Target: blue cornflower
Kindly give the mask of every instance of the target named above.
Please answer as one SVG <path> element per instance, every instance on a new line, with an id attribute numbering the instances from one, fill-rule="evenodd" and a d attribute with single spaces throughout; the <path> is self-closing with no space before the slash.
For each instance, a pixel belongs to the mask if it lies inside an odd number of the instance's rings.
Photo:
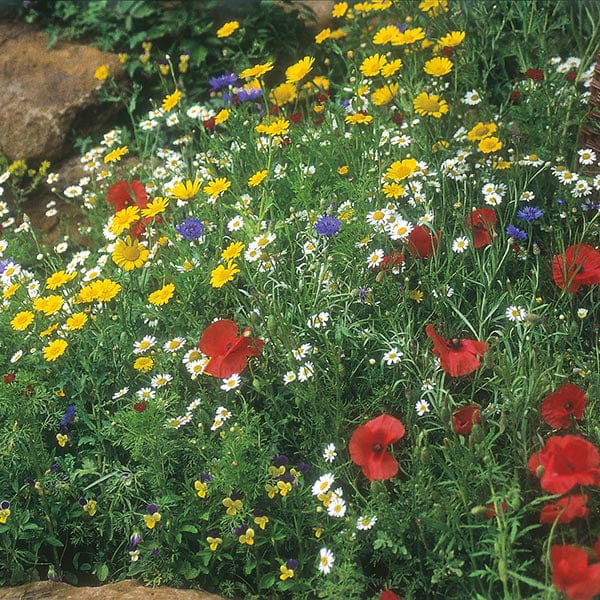
<path id="1" fill-rule="evenodd" d="M 60 423 L 62 429 L 65 430 L 67 429 L 69 424 L 74 417 L 75 413 L 75 404 L 70 404 L 67 408 L 65 413 Z"/>
<path id="2" fill-rule="evenodd" d="M 543 210 L 537 207 L 533 206 L 526 206 L 517 212 L 517 217 L 528 222 L 531 222 L 539 219 L 544 216 Z"/>
<path id="3" fill-rule="evenodd" d="M 194 240 L 199 238 L 203 236 L 204 230 L 204 226 L 203 222 L 199 219 L 195 218 L 187 218 L 178 225 L 176 227 L 176 231 L 187 240 Z"/>
<path id="4" fill-rule="evenodd" d="M 328 236 L 332 236 L 339 232 L 341 226 L 341 222 L 338 218 L 331 216 L 321 216 L 315 224 L 314 227 L 315 230 L 318 234 Z"/>
<path id="5" fill-rule="evenodd" d="M 508 235 L 520 241 L 525 241 L 529 238 L 526 232 L 512 225 L 508 225 L 505 230 Z"/>
<path id="6" fill-rule="evenodd" d="M 221 88 L 235 84 L 239 80 L 236 74 L 230 72 L 226 72 L 226 73 L 209 79 L 210 92 L 215 92 L 221 89 Z"/>
<path id="7" fill-rule="evenodd" d="M 8 265 L 12 262 L 12 259 L 4 259 L 0 260 L 0 274 L 2 274 L 5 270 Z"/>

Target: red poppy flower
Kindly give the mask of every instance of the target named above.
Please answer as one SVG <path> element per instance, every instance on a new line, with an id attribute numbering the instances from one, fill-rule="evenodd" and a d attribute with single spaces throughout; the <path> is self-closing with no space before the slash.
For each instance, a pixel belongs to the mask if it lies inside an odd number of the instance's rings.
<path id="1" fill-rule="evenodd" d="M 531 68 L 526 70 L 524 74 L 524 76 L 532 80 L 533 81 L 540 81 L 544 80 L 544 73 L 541 69 L 537 69 Z"/>
<path id="2" fill-rule="evenodd" d="M 292 123 L 296 123 L 300 122 L 302 118 L 302 114 L 299 112 L 295 112 L 289 115 L 289 119 Z"/>
<path id="3" fill-rule="evenodd" d="M 577 244 L 568 247 L 563 254 L 555 256 L 552 263 L 553 279 L 558 287 L 572 293 L 576 292 L 583 285 L 590 285 L 600 283 L 600 253 L 596 249 L 589 245 L 583 244 Z"/>
<path id="4" fill-rule="evenodd" d="M 3 380 L 5 384 L 9 384 L 13 382 L 15 379 L 15 374 L 13 373 L 8 373 L 3 376 Z"/>
<path id="5" fill-rule="evenodd" d="M 455 432 L 460 435 L 467 436 L 471 433 L 473 425 L 481 422 L 481 416 L 479 408 L 481 408 L 476 404 L 470 404 L 465 406 L 460 407 L 453 411 L 452 416 L 453 428 Z"/>
<path id="6" fill-rule="evenodd" d="M 483 356 L 489 347 L 486 343 L 475 340 L 454 338 L 447 340 L 441 337 L 435 330 L 432 324 L 428 324 L 425 330 L 427 335 L 433 342 L 433 354 L 440 358 L 440 364 L 442 369 L 453 377 L 456 377 L 468 374 L 479 368 L 480 364 L 479 356 Z"/>
<path id="7" fill-rule="evenodd" d="M 492 502 L 486 506 L 486 515 L 488 519 L 494 518 L 497 514 L 495 506 Z M 500 504 L 500 508 L 502 513 L 506 512 L 508 508 L 508 506 L 507 502 L 503 500 Z"/>
<path id="8" fill-rule="evenodd" d="M 566 593 L 568 600 L 592 600 L 600 591 L 600 563 L 589 565 L 589 555 L 584 549 L 569 545 L 552 545 L 550 555 L 552 567 L 553 583 L 555 587 Z"/>
<path id="9" fill-rule="evenodd" d="M 567 428 L 571 425 L 571 414 L 578 420 L 583 419 L 583 413 L 586 406 L 586 397 L 584 392 L 577 386 L 567 382 L 555 391 L 544 398 L 541 407 L 541 414 L 545 422 L 550 426 L 556 429 Z"/>
<path id="10" fill-rule="evenodd" d="M 517 104 L 521 101 L 522 97 L 522 93 L 516 90 L 515 90 L 510 93 L 509 97 L 509 101 L 513 104 Z"/>
<path id="11" fill-rule="evenodd" d="M 402 600 L 399 596 L 392 591 L 390 590 L 385 590 L 381 592 L 379 600 Z"/>
<path id="12" fill-rule="evenodd" d="M 212 131 L 216 126 L 216 122 L 215 117 L 210 117 L 209 119 L 203 120 L 203 126 L 206 131 Z"/>
<path id="13" fill-rule="evenodd" d="M 467 226 L 471 229 L 473 237 L 473 243 L 475 248 L 480 248 L 491 243 L 493 238 L 494 233 L 493 228 L 497 221 L 497 216 L 495 211 L 491 208 L 484 207 L 472 211 L 466 218 Z"/>
<path id="14" fill-rule="evenodd" d="M 407 246 L 413 256 L 420 258 L 427 258 L 433 255 L 439 242 L 441 232 L 433 233 L 428 227 L 421 225 L 416 225 L 407 237 Z"/>
<path id="15" fill-rule="evenodd" d="M 134 404 L 133 407 L 135 411 L 140 413 L 145 411 L 147 408 L 147 402 L 145 401 L 139 401 Z"/>
<path id="16" fill-rule="evenodd" d="M 115 206 L 115 212 L 122 210 L 128 206 L 132 206 L 137 204 L 140 208 L 145 208 L 148 202 L 148 196 L 144 186 L 140 181 L 136 180 L 130 182 L 122 180 L 110 186 L 107 192 L 107 201 Z"/>
<path id="17" fill-rule="evenodd" d="M 544 471 L 541 475 L 540 484 L 544 490 L 554 494 L 564 494 L 579 484 L 586 485 L 600 485 L 600 469 L 598 465 L 600 458 L 600 454 L 594 445 L 580 436 L 567 435 L 550 437 L 541 451 L 532 455 L 528 462 L 529 471 L 538 477 L 542 466 Z"/>
<path id="18" fill-rule="evenodd" d="M 585 506 L 588 498 L 588 495 L 572 495 L 561 498 L 557 501 L 546 505 L 542 508 L 540 516 L 540 523 L 551 524 L 555 522 L 562 523 L 570 523 L 573 519 L 581 517 L 585 519 L 588 515 L 588 508 Z"/>
<path id="19" fill-rule="evenodd" d="M 394 457 L 386 450 L 387 446 L 401 439 L 405 433 L 405 428 L 399 420 L 387 414 L 383 414 L 378 417 L 357 428 L 354 432 L 349 442 L 349 450 L 352 461 L 361 467 L 364 474 L 370 481 L 389 479 L 398 473 L 398 464 Z"/>
<path id="20" fill-rule="evenodd" d="M 248 357 L 260 355 L 264 342 L 260 339 L 250 337 L 250 329 L 245 329 L 241 336 L 237 337 L 238 327 L 232 320 L 223 319 L 215 322 L 206 328 L 199 341 L 199 349 L 210 358 L 204 372 L 220 378 L 227 378 L 234 374 L 239 374 L 247 367 Z"/>
<path id="21" fill-rule="evenodd" d="M 402 264 L 404 258 L 401 252 L 394 250 L 384 257 L 378 267 L 379 271 L 385 271 Z"/>

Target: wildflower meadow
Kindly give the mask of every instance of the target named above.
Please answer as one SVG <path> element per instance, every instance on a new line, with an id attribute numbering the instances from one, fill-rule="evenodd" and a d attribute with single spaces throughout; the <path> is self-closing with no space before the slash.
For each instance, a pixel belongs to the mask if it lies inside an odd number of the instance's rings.
<path id="1" fill-rule="evenodd" d="M 30 172 L 83 212 L 79 237 L 46 246 L 14 201 L 27 165 L 3 163 L 0 169 L 0 376 L 0 581 L 7 585 L 47 576 L 75 583 L 140 578 L 147 584 L 208 589 L 231 599 L 326 599 L 590 600 L 600 595 L 600 145 L 581 146 L 579 132 L 600 104 L 593 74 L 600 41 L 598 7 L 582 0 L 573 16 L 567 2 L 372 1 L 335 3 L 332 23 L 289 65 L 234 53 L 246 34 L 243 21 L 213 22 L 213 34 L 235 60 L 222 72 L 204 74 L 211 94 L 199 97 L 187 91 L 175 60 L 162 61 L 164 93 L 81 152 L 85 178 L 63 182 L 47 163 Z M 132 90 L 118 88 L 105 65 L 93 65 L 89 75 L 103 81 L 102 94 L 128 104 Z"/>

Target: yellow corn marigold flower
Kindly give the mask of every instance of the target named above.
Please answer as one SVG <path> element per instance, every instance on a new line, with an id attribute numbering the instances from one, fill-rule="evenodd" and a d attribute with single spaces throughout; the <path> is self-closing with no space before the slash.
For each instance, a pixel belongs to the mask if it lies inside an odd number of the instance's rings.
<path id="1" fill-rule="evenodd" d="M 399 161 L 395 161 L 387 170 L 385 174 L 385 179 L 389 181 L 398 182 L 412 175 L 417 169 L 417 160 L 410 158 Z"/>
<path id="2" fill-rule="evenodd" d="M 180 182 L 174 185 L 172 189 L 171 195 L 178 199 L 183 200 L 188 200 L 192 198 L 197 195 L 200 190 L 201 180 L 196 178 L 193 182 L 189 179 L 184 182 Z"/>
<path id="3" fill-rule="evenodd" d="M 382 67 L 381 71 L 381 75 L 385 77 L 389 77 L 395 74 L 403 65 L 402 60 L 399 58 L 388 63 Z"/>
<path id="4" fill-rule="evenodd" d="M 328 27 L 318 33 L 315 37 L 315 43 L 320 44 L 331 37 L 331 29 Z"/>
<path id="5" fill-rule="evenodd" d="M 269 97 L 271 102 L 278 106 L 282 106 L 295 100 L 297 96 L 296 86 L 290 83 L 284 82 L 278 86 L 273 89 Z"/>
<path id="6" fill-rule="evenodd" d="M 453 67 L 453 63 L 448 58 L 444 57 L 435 57 L 425 62 L 423 69 L 426 73 L 432 76 L 436 77 L 440 77 L 445 75 L 451 72 Z"/>
<path id="7" fill-rule="evenodd" d="M 181 90 L 175 90 L 174 92 L 168 95 L 163 99 L 162 103 L 162 107 L 165 112 L 170 112 L 173 108 L 177 106 L 181 99 L 182 95 Z"/>
<path id="8" fill-rule="evenodd" d="M 432 116 L 435 118 L 441 118 L 442 115 L 448 113 L 448 106 L 445 100 L 440 99 L 440 95 L 430 95 L 426 92 L 421 92 L 413 101 L 413 106 L 416 113 L 422 116 Z"/>
<path id="9" fill-rule="evenodd" d="M 439 39 L 438 42 L 439 46 L 444 47 L 455 47 L 461 44 L 465 37 L 465 32 L 461 31 L 452 31 Z"/>
<path id="10" fill-rule="evenodd" d="M 36 298 L 33 302 L 33 306 L 34 310 L 42 312 L 47 316 L 49 316 L 55 313 L 63 307 L 64 300 L 61 296 L 55 295 L 49 296 Z"/>
<path id="11" fill-rule="evenodd" d="M 424 293 L 420 290 L 417 289 L 409 291 L 409 298 L 419 304 L 423 301 L 424 297 Z"/>
<path id="12" fill-rule="evenodd" d="M 394 42 L 400 34 L 400 30 L 394 25 L 389 25 L 384 27 L 377 31 L 373 38 L 373 44 L 378 45 L 383 45 Z"/>
<path id="13" fill-rule="evenodd" d="M 108 227 L 109 231 L 114 235 L 119 235 L 140 219 L 140 207 L 136 205 L 133 206 L 129 206 L 115 213 L 111 218 Z"/>
<path id="14" fill-rule="evenodd" d="M 344 176 L 348 174 L 349 170 L 349 169 L 348 165 L 343 165 L 339 167 L 338 167 L 337 171 L 339 175 Z"/>
<path id="15" fill-rule="evenodd" d="M 491 137 L 487 137 L 479 141 L 478 148 L 479 146 L 480 151 L 486 154 L 498 151 L 503 147 L 503 143 L 496 137 L 492 136 Z"/>
<path id="16" fill-rule="evenodd" d="M 240 241 L 232 242 L 221 252 L 221 258 L 225 261 L 229 261 L 233 259 L 238 258 L 241 254 L 245 247 L 244 243 Z"/>
<path id="17" fill-rule="evenodd" d="M 305 56 L 301 60 L 287 68 L 285 74 L 287 83 L 296 83 L 300 81 L 312 70 L 312 66 L 315 60 L 313 57 Z"/>
<path id="18" fill-rule="evenodd" d="M 56 434 L 56 439 L 60 447 L 65 447 L 68 441 L 68 436 L 60 433 Z"/>
<path id="19" fill-rule="evenodd" d="M 55 339 L 49 344 L 43 348 L 43 355 L 46 361 L 50 362 L 55 360 L 63 354 L 67 348 L 68 344 L 65 340 L 61 339 Z"/>
<path id="20" fill-rule="evenodd" d="M 225 38 L 231 36 L 238 28 L 239 30 L 240 25 L 238 21 L 228 21 L 217 30 L 216 34 L 218 38 Z"/>
<path id="21" fill-rule="evenodd" d="M 19 283 L 14 283 L 7 287 L 3 292 L 3 298 L 6 299 L 12 297 L 21 286 Z"/>
<path id="22" fill-rule="evenodd" d="M 240 272 L 238 265 L 231 260 L 228 260 L 227 266 L 219 265 L 211 272 L 211 286 L 215 288 L 220 288 L 230 281 L 233 281 L 234 275 Z"/>
<path id="23" fill-rule="evenodd" d="M 348 3 L 344 1 L 343 2 L 339 2 L 335 4 L 332 8 L 332 17 L 337 18 L 343 17 L 346 13 L 348 9 Z"/>
<path id="24" fill-rule="evenodd" d="M 203 190 L 211 199 L 215 199 L 230 188 L 231 182 L 225 178 L 217 178 L 206 185 Z"/>
<path id="25" fill-rule="evenodd" d="M 383 185 L 382 190 L 386 198 L 391 198 L 396 199 L 405 195 L 405 188 L 397 183 L 387 183 Z"/>
<path id="26" fill-rule="evenodd" d="M 259 78 L 261 77 L 273 69 L 273 62 L 267 62 L 267 63 L 255 65 L 255 66 L 244 70 L 238 75 L 242 79 L 246 79 Z"/>
<path id="27" fill-rule="evenodd" d="M 290 126 L 290 122 L 282 117 L 276 119 L 264 124 L 260 124 L 255 127 L 255 131 L 259 133 L 264 133 L 268 135 L 275 136 L 281 136 L 286 134 Z"/>
<path id="28" fill-rule="evenodd" d="M 109 69 L 107 65 L 101 65 L 95 70 L 94 77 L 95 78 L 100 81 L 103 81 L 107 79 L 110 73 Z"/>
<path id="29" fill-rule="evenodd" d="M 112 151 L 107 154 L 103 159 L 105 164 L 113 162 L 117 162 L 121 160 L 122 157 L 128 153 L 128 149 L 127 145 L 122 147 L 119 147 Z"/>
<path id="30" fill-rule="evenodd" d="M 497 127 L 495 123 L 486 123 L 478 122 L 467 134 L 467 139 L 470 141 L 478 141 L 490 136 L 497 131 Z"/>
<path id="31" fill-rule="evenodd" d="M 143 266 L 149 255 L 149 251 L 144 245 L 140 244 L 138 240 L 128 235 L 126 240 L 120 239 L 116 242 L 112 255 L 112 259 L 119 267 L 129 271 Z"/>
<path id="32" fill-rule="evenodd" d="M 448 11 L 448 4 L 447 0 L 422 0 L 419 5 L 419 9 L 423 12 L 427 12 L 429 16 L 433 17 Z"/>
<path id="33" fill-rule="evenodd" d="M 16 314 L 14 318 L 11 320 L 10 324 L 13 330 L 18 331 L 23 331 L 28 328 L 34 319 L 34 313 L 30 311 L 23 311 Z"/>
<path id="34" fill-rule="evenodd" d="M 142 216 L 146 218 L 151 218 L 156 216 L 164 212 L 168 206 L 169 202 L 167 198 L 161 197 L 155 197 L 148 203 L 146 207 L 141 210 Z"/>
<path id="35" fill-rule="evenodd" d="M 142 372 L 149 372 L 154 366 L 154 360 L 150 357 L 138 357 L 135 361 L 133 366 L 137 371 Z"/>
<path id="36" fill-rule="evenodd" d="M 408 29 L 403 32 L 399 33 L 397 37 L 392 40 L 392 45 L 395 46 L 405 45 L 409 45 L 414 43 L 425 39 L 425 31 L 420 27 Z"/>
<path id="37" fill-rule="evenodd" d="M 372 101 L 374 105 L 379 106 L 384 106 L 391 103 L 398 91 L 399 87 L 399 83 L 393 83 L 377 89 L 371 94 Z"/>
<path id="38" fill-rule="evenodd" d="M 88 316 L 84 313 L 80 312 L 79 313 L 75 313 L 70 316 L 66 321 L 66 327 L 68 331 L 74 330 L 78 330 L 82 328 L 88 320 Z"/>
<path id="39" fill-rule="evenodd" d="M 153 292 L 149 295 L 148 300 L 150 303 L 159 306 L 166 304 L 174 296 L 175 287 L 173 283 L 168 283 L 160 289 Z"/>
<path id="40" fill-rule="evenodd" d="M 230 115 L 230 110 L 226 109 L 221 109 L 215 116 L 215 125 L 218 125 L 223 123 L 227 121 Z"/>
<path id="41" fill-rule="evenodd" d="M 77 276 L 77 272 L 67 273 L 63 270 L 56 272 L 46 279 L 46 287 L 51 290 L 57 289 L 67 283 L 71 281 Z"/>
<path id="42" fill-rule="evenodd" d="M 359 67 L 360 72 L 366 77 L 373 77 L 379 74 L 381 70 L 387 62 L 387 56 L 377 53 L 364 59 Z"/>
<path id="43" fill-rule="evenodd" d="M 255 173 L 249 178 L 247 183 L 249 187 L 256 187 L 266 178 L 268 174 L 268 170 L 260 170 Z"/>
<path id="44" fill-rule="evenodd" d="M 95 298 L 99 302 L 107 302 L 114 298 L 121 290 L 121 285 L 109 279 L 105 279 L 101 280 L 95 280 L 90 284 Z"/>
<path id="45" fill-rule="evenodd" d="M 55 331 L 58 329 L 58 325 L 59 324 L 55 323 L 51 325 L 46 329 L 39 333 L 40 338 L 46 337 L 50 335 Z"/>
<path id="46" fill-rule="evenodd" d="M 512 166 L 512 162 L 505 160 L 499 160 L 493 162 L 492 165 L 495 169 L 499 170 L 503 170 L 508 169 Z"/>
<path id="47" fill-rule="evenodd" d="M 373 121 L 373 117 L 370 115 L 362 113 L 354 113 L 356 114 L 346 116 L 345 121 L 348 124 L 354 125 L 359 124 L 368 124 Z"/>

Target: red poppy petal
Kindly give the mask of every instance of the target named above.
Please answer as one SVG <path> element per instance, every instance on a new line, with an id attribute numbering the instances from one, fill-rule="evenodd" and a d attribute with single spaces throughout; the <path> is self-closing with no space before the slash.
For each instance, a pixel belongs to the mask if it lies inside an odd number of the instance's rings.
<path id="1" fill-rule="evenodd" d="M 366 425 L 360 425 L 353 433 L 349 442 L 349 451 L 352 461 L 358 465 L 361 466 L 368 462 L 369 456 L 372 452 L 373 439 L 372 434 Z"/>
<path id="2" fill-rule="evenodd" d="M 362 467 L 363 473 L 370 481 L 379 480 L 386 480 L 396 475 L 398 471 L 398 464 L 395 458 L 387 451 L 383 451 L 376 454 L 372 452 L 368 461 Z"/>
<path id="3" fill-rule="evenodd" d="M 401 421 L 396 418 L 384 413 L 378 417 L 370 421 L 365 425 L 368 429 L 373 437 L 376 438 L 378 443 L 384 448 L 402 438 L 405 433 L 405 428 Z"/>
<path id="4" fill-rule="evenodd" d="M 480 361 L 475 355 L 468 352 L 452 351 L 440 356 L 440 365 L 443 370 L 453 377 L 457 377 L 466 375 L 476 370 L 480 367 Z"/>
<path id="5" fill-rule="evenodd" d="M 238 331 L 238 327 L 232 320 L 226 319 L 222 319 L 213 323 L 206 328 L 201 337 L 199 343 L 199 349 L 208 356 L 215 357 L 226 353 L 228 344 L 234 344 Z"/>

